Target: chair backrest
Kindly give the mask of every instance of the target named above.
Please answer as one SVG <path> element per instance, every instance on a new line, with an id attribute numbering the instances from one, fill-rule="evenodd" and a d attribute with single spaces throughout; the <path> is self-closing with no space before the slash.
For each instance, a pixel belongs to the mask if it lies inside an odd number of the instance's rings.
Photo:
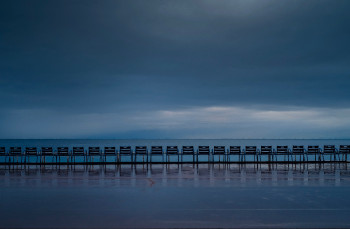
<path id="1" fill-rule="evenodd" d="M 135 153 L 138 154 L 147 154 L 147 146 L 136 146 L 135 149 Z"/>
<path id="2" fill-rule="evenodd" d="M 127 154 L 128 155 L 132 153 L 131 150 L 131 146 L 120 146 L 120 150 L 119 153 L 122 154 Z"/>
<path id="3" fill-rule="evenodd" d="M 229 154 L 241 154 L 241 146 L 230 146 L 229 152 L 231 153 Z"/>
<path id="4" fill-rule="evenodd" d="M 96 154 L 100 153 L 100 147 L 89 147 L 88 150 L 89 154 L 94 153 L 92 154 Z"/>
<path id="5" fill-rule="evenodd" d="M 51 147 L 41 147 L 41 153 L 44 154 L 53 154 L 53 148 Z"/>
<path id="6" fill-rule="evenodd" d="M 163 154 L 163 147 L 161 146 L 152 146 L 151 149 L 151 154 Z"/>
<path id="7" fill-rule="evenodd" d="M 104 154 L 116 154 L 116 147 L 104 147 Z"/>
<path id="8" fill-rule="evenodd" d="M 287 154 L 288 152 L 288 146 L 277 146 L 276 149 L 277 154 Z"/>
<path id="9" fill-rule="evenodd" d="M 272 154 L 272 146 L 261 146 L 260 153 L 263 154 Z"/>
<path id="10" fill-rule="evenodd" d="M 314 145 L 310 146 L 309 144 L 308 149 L 308 153 L 311 154 L 315 154 L 316 152 L 316 154 L 320 152 L 319 146 L 318 145 Z"/>
<path id="11" fill-rule="evenodd" d="M 194 147 L 192 146 L 182 146 L 182 153 L 184 154 L 188 154 L 193 155 L 194 153 Z"/>
<path id="12" fill-rule="evenodd" d="M 342 154 L 346 153 L 350 153 L 350 145 L 340 145 L 339 148 L 339 153 L 343 153 Z"/>
<path id="13" fill-rule="evenodd" d="M 6 152 L 5 147 L 0 147 L 0 154 L 5 154 Z"/>
<path id="14" fill-rule="evenodd" d="M 335 152 L 335 145 L 324 145 L 323 149 L 323 153 L 330 154 L 334 154 Z"/>
<path id="15" fill-rule="evenodd" d="M 210 152 L 210 147 L 208 146 L 198 146 L 198 154 L 209 154 Z"/>
<path id="16" fill-rule="evenodd" d="M 22 148 L 20 147 L 10 147 L 10 154 L 21 154 L 22 152 Z"/>
<path id="17" fill-rule="evenodd" d="M 292 153 L 295 154 L 303 154 L 304 152 L 304 146 L 302 145 L 293 145 L 292 149 Z"/>
<path id="18" fill-rule="evenodd" d="M 214 146 L 214 154 L 225 154 L 226 149 L 225 146 Z"/>
<path id="19" fill-rule="evenodd" d="M 257 154 L 257 147 L 255 146 L 246 146 L 245 149 L 245 153 L 248 154 Z"/>
<path id="20" fill-rule="evenodd" d="M 178 147 L 176 146 L 167 146 L 166 151 L 167 154 L 178 154 Z"/>
<path id="21" fill-rule="evenodd" d="M 58 155 L 63 154 L 68 154 L 69 150 L 69 148 L 67 147 L 57 147 L 57 151 Z"/>
<path id="22" fill-rule="evenodd" d="M 84 154 L 84 147 L 73 147 L 73 154 Z"/>

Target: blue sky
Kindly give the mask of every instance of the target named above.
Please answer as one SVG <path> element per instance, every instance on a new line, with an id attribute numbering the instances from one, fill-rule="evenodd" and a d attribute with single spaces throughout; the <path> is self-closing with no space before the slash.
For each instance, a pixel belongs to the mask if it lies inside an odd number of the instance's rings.
<path id="1" fill-rule="evenodd" d="M 350 56 L 349 1 L 255 1 L 251 0 L 233 1 L 105 1 L 15 1 L 0 1 L 0 138 L 350 138 Z"/>

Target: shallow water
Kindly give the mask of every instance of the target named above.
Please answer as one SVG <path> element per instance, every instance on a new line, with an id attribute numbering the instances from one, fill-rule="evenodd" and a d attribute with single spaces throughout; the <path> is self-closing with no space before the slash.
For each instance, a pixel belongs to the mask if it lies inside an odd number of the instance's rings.
<path id="1" fill-rule="evenodd" d="M 328 227 L 350 228 L 350 171 L 346 163 L 324 164 L 236 165 L 210 164 L 190 165 L 151 165 L 65 166 L 0 166 L 0 227 L 5 228 L 273 228 L 324 228 Z"/>

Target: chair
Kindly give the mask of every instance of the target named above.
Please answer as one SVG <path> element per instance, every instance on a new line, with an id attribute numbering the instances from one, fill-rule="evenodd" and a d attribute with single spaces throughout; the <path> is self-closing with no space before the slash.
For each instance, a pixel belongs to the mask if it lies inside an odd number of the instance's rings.
<path id="1" fill-rule="evenodd" d="M 7 156 L 6 152 L 5 147 L 0 147 L 0 157 L 4 157 L 4 162 L 5 164 L 7 160 Z"/>
<path id="2" fill-rule="evenodd" d="M 119 160 L 117 161 L 122 162 L 122 156 L 130 156 L 131 162 L 133 162 L 133 157 L 132 153 L 131 146 L 120 146 L 119 153 Z"/>
<path id="3" fill-rule="evenodd" d="M 103 154 L 104 158 L 104 162 L 108 161 L 107 160 L 107 156 L 114 156 L 115 158 L 115 163 L 117 160 L 117 156 L 116 147 L 104 147 L 104 151 Z"/>
<path id="4" fill-rule="evenodd" d="M 219 156 L 219 163 L 220 161 L 220 156 L 223 155 L 223 160 L 225 163 L 227 155 L 227 154 L 225 146 L 214 146 L 213 151 L 213 162 L 214 160 L 214 156 L 217 155 Z"/>
<path id="5" fill-rule="evenodd" d="M 88 152 L 87 156 L 88 156 L 90 160 L 88 161 L 93 162 L 93 158 L 96 156 L 99 156 L 100 162 L 101 160 L 101 156 L 102 158 L 100 147 L 90 147 L 88 148 Z"/>
<path id="6" fill-rule="evenodd" d="M 284 162 L 287 155 L 288 157 L 288 162 L 290 159 L 289 160 L 290 156 L 290 152 L 288 146 L 277 146 L 276 149 L 276 159 L 277 161 L 277 156 L 282 155 L 284 156 Z M 292 159 L 293 161 L 293 158 Z"/>
<path id="7" fill-rule="evenodd" d="M 305 150 L 303 145 L 293 145 L 292 150 L 292 157 L 294 154 L 294 158 L 296 162 L 296 158 L 298 154 L 300 156 L 299 159 L 301 162 L 301 157 L 302 155 L 303 157 L 303 161 L 305 161 Z"/>
<path id="8" fill-rule="evenodd" d="M 197 164 L 199 161 L 199 156 L 202 155 L 208 155 L 208 162 L 212 161 L 210 159 L 210 147 L 208 146 L 198 146 L 197 157 Z"/>
<path id="9" fill-rule="evenodd" d="M 274 160 L 274 156 L 272 148 L 272 146 L 261 146 L 260 149 L 260 159 L 262 155 L 267 155 L 268 157 L 268 161 L 270 162 L 272 158 L 272 162 Z"/>
<path id="10" fill-rule="evenodd" d="M 28 161 L 31 156 L 35 156 L 36 158 L 36 164 L 38 161 L 38 155 L 37 148 L 35 147 L 26 147 L 25 150 L 25 163 L 26 163 L 28 158 Z"/>
<path id="11" fill-rule="evenodd" d="M 67 161 L 67 164 L 70 160 L 68 159 L 70 159 L 69 148 L 67 147 L 57 147 L 57 151 L 56 158 L 57 156 L 56 161 L 57 163 L 58 161 L 61 162 L 61 157 L 66 157 Z M 57 161 L 57 159 L 58 159 L 60 160 Z"/>
<path id="12" fill-rule="evenodd" d="M 148 163 L 148 153 L 147 146 L 136 146 L 135 149 L 135 162 L 137 162 L 137 155 L 141 155 L 143 156 L 142 159 L 143 164 L 144 162 L 144 158 L 146 155 L 146 163 Z"/>
<path id="13" fill-rule="evenodd" d="M 241 162 L 245 161 L 245 156 L 242 151 L 241 148 L 241 146 L 230 146 L 229 151 L 229 155 L 236 155 L 239 157 L 239 161 Z M 228 155 L 228 159 L 230 159 L 230 158 Z"/>
<path id="14" fill-rule="evenodd" d="M 307 154 L 307 158 L 310 155 L 314 155 L 315 157 L 315 162 L 317 159 L 316 160 L 317 156 L 318 156 L 318 161 L 320 161 L 320 149 L 318 145 L 309 145 L 308 147 Z"/>
<path id="15" fill-rule="evenodd" d="M 256 146 L 246 146 L 245 149 L 245 155 L 253 155 L 254 157 L 254 162 L 255 160 L 256 158 L 256 161 L 259 161 L 258 153 L 257 148 Z"/>
<path id="16" fill-rule="evenodd" d="M 193 159 L 193 164 L 195 161 L 195 156 L 194 147 L 192 146 L 182 146 L 181 161 L 182 163 L 183 161 L 183 156 L 186 155 L 192 155 Z"/>
<path id="17" fill-rule="evenodd" d="M 331 162 L 333 157 L 334 161 L 336 161 L 337 160 L 337 156 L 338 156 L 338 160 L 341 160 L 340 159 L 338 152 L 335 147 L 335 145 L 324 145 L 323 149 L 323 153 L 321 150 L 322 157 L 323 155 L 323 162 L 324 160 L 324 155 L 328 155 L 330 156 L 330 160 Z"/>
<path id="18" fill-rule="evenodd" d="M 167 162 L 170 162 L 169 157 L 172 155 L 177 155 L 178 159 L 178 163 L 179 161 L 179 154 L 178 147 L 176 146 L 167 146 L 166 148 L 166 152 Z"/>
<path id="19" fill-rule="evenodd" d="M 23 155 L 22 152 L 22 148 L 20 147 L 10 147 L 9 154 L 9 160 L 10 162 L 12 156 L 13 161 L 14 163 L 14 157 L 16 157 L 16 160 L 18 164 L 18 157 L 20 157 L 21 161 L 22 164 Z"/>
<path id="20" fill-rule="evenodd" d="M 162 162 L 164 162 L 164 159 L 163 150 L 162 146 L 152 146 L 151 149 L 150 161 L 152 164 L 152 159 L 153 155 L 161 155 L 162 157 Z"/>
<path id="21" fill-rule="evenodd" d="M 343 155 L 342 156 L 342 160 L 344 161 L 344 158 L 346 162 L 347 160 L 347 155 L 350 154 L 350 145 L 340 145 L 339 150 L 339 154 Z"/>
<path id="22" fill-rule="evenodd" d="M 84 147 L 73 147 L 72 153 L 73 163 L 76 163 L 76 158 L 77 156 L 81 156 L 83 157 L 83 161 L 86 162 L 86 156 L 85 152 Z"/>
<path id="23" fill-rule="evenodd" d="M 52 158 L 52 163 L 53 161 L 55 156 L 53 152 L 53 148 L 51 147 L 41 147 L 40 159 L 40 163 L 44 163 L 46 162 L 45 158 L 46 160 L 46 156 L 51 156 Z M 57 155 L 56 157 L 56 163 L 57 161 Z"/>

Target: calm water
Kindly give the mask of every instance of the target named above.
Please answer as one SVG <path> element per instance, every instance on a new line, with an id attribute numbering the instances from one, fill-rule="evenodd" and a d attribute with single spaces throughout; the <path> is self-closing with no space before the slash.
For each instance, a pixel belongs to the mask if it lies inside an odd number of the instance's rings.
<path id="1" fill-rule="evenodd" d="M 82 146 L 86 147 L 93 146 L 98 146 L 102 147 L 107 146 L 133 146 L 131 147 L 140 146 L 148 146 L 149 149 L 152 146 L 168 146 L 175 145 L 180 147 L 183 146 L 193 145 L 195 148 L 201 145 L 208 145 L 212 147 L 215 145 L 220 145 L 228 147 L 231 145 L 237 145 L 243 147 L 253 145 L 257 146 L 266 145 L 272 145 L 274 148 L 278 145 L 287 145 L 290 147 L 293 145 L 317 145 L 322 146 L 326 144 L 334 145 L 338 146 L 341 144 L 350 144 L 350 140 L 348 139 L 341 140 L 327 139 L 318 140 L 316 139 L 294 140 L 286 139 L 288 140 L 280 139 L 282 140 L 268 139 L 235 139 L 231 140 L 205 139 L 193 140 L 189 139 L 169 140 L 80 140 L 53 140 L 49 139 L 41 140 L 6 140 L 0 139 L 0 146 L 10 147 L 13 146 L 30 147 L 53 146 L 51 147 L 64 146 L 72 147 L 75 146 Z"/>
<path id="2" fill-rule="evenodd" d="M 62 166 L 17 165 L 11 166 L 0 166 L 0 228 L 7 228 L 312 228 L 329 227 L 350 228 L 350 170 L 347 163 L 328 164 L 315 164 L 245 165 L 210 165 L 206 164 L 194 165 L 154 165 Z M 307 144 L 349 144 L 349 140 L 308 140 L 293 142 L 294 140 L 192 140 L 129 141 L 88 140 L 1 140 L 0 145 L 10 146 L 75 145 L 87 146 L 92 145 L 168 145 L 172 144 L 181 145 L 213 144 L 229 145 L 233 142 L 239 145 L 284 144 L 292 145 L 301 142 Z"/>

